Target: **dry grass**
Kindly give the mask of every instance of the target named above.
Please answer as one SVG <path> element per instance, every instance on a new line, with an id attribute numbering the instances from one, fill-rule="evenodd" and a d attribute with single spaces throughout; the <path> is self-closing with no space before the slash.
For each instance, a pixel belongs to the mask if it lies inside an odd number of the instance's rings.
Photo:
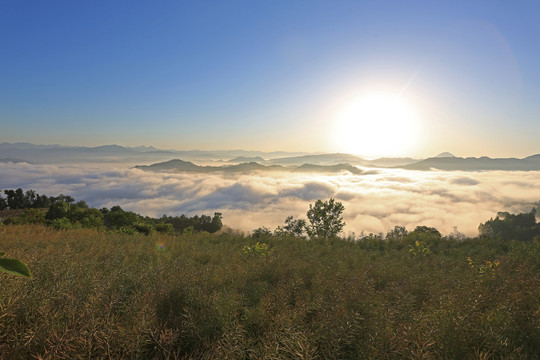
<path id="1" fill-rule="evenodd" d="M 0 226 L 0 247 L 10 255 L 26 262 L 35 277 L 29 280 L 0 273 L 0 352 L 2 359 L 140 358 L 145 359 L 533 359 L 540 358 L 540 245 L 538 241 L 523 243 L 476 239 L 458 243 L 443 240 L 431 245 L 432 254 L 423 257 L 410 255 L 407 248 L 415 239 L 389 243 L 351 243 L 339 240 L 324 242 L 271 238 L 257 240 L 269 244 L 272 254 L 264 257 L 242 257 L 242 247 L 256 243 L 253 239 L 223 235 L 197 235 L 177 237 L 155 234 L 148 236 L 127 235 L 82 229 L 59 231 L 37 226 Z M 477 262 L 501 260 L 495 274 L 481 275 L 466 262 L 467 255 Z"/>

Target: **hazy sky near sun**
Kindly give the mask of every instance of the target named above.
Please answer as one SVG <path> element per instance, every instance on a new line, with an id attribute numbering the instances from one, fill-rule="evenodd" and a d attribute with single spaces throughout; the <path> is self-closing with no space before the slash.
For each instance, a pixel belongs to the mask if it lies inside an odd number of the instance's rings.
<path id="1" fill-rule="evenodd" d="M 540 20 L 540 1 L 211 1 L 4 1 L 0 2 L 0 141 L 92 146 L 114 143 L 127 146 L 152 145 L 160 148 L 276 150 L 337 152 L 355 149 L 340 146 L 339 134 L 356 134 L 359 143 L 366 143 L 367 130 L 358 125 L 336 130 L 337 118 L 352 100 L 375 93 L 396 94 L 415 111 L 415 140 L 386 154 L 384 142 L 397 137 L 371 139 L 370 146 L 380 148 L 368 155 L 429 156 L 447 150 L 459 156 L 525 156 L 540 152 Z M 414 136 L 401 129 L 402 136 Z"/>

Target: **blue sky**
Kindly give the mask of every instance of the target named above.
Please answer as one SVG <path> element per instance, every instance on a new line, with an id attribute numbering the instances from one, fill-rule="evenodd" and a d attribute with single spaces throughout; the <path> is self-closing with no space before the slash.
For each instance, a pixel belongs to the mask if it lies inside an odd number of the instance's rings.
<path id="1" fill-rule="evenodd" d="M 332 137 L 338 112 L 352 97 L 378 89 L 401 94 L 417 109 L 420 132 L 407 151 L 379 154 L 387 156 L 429 156 L 446 150 L 462 156 L 525 156 L 540 152 L 540 21 L 540 2 L 536 1 L 272 1 L 4 1 L 0 2 L 0 141 L 92 146 L 114 143 L 127 146 L 152 145 L 160 148 L 316 151 L 342 151 L 338 139 Z M 361 143 L 364 132 L 361 127 L 353 129 Z"/>

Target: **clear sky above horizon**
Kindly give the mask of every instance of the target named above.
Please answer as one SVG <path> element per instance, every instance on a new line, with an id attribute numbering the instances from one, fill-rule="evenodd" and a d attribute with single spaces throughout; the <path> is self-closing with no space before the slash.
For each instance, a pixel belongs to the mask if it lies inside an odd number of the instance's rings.
<path id="1" fill-rule="evenodd" d="M 526 156 L 540 152 L 540 2 L 536 1 L 350 1 L 287 1 L 0 1 L 0 142 L 26 141 L 31 143 L 93 146 L 113 143 L 126 146 L 151 145 L 160 148 L 191 149 L 226 149 L 347 152 L 370 156 L 403 156 L 424 157 L 447 151 L 459 156 Z M 358 117 L 377 117 L 382 104 L 399 109 L 384 116 L 398 116 L 411 107 L 416 132 L 408 130 L 414 124 L 400 118 L 402 128 L 390 136 L 391 128 L 400 124 L 382 122 L 380 129 L 367 129 L 354 123 Z M 345 109 L 362 108 L 346 121 L 339 121 Z M 399 97 L 401 103 L 385 103 L 387 97 Z M 372 100 L 371 94 L 385 94 Z"/>

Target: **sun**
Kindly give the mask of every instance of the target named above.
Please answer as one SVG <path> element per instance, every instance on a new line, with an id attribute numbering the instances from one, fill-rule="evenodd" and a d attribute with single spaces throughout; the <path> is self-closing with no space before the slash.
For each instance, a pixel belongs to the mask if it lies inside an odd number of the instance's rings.
<path id="1" fill-rule="evenodd" d="M 384 157 L 393 157 L 406 156 L 414 149 L 419 137 L 419 115 L 412 103 L 398 94 L 387 92 L 375 92 L 362 95 L 346 102 L 337 115 L 334 124 L 334 140 L 336 148 L 340 151 L 359 155 L 367 158 Z"/>

